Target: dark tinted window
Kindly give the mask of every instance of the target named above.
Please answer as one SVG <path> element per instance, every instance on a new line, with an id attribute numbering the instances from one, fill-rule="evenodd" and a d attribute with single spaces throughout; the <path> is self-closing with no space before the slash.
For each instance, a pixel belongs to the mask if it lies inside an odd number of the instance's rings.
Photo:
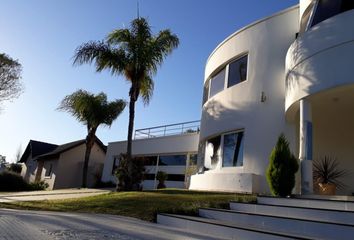
<path id="1" fill-rule="evenodd" d="M 329 18 L 346 11 L 354 9 L 354 1 L 352 0 L 319 0 L 317 7 L 315 10 L 315 12 L 311 26 L 313 26 Z"/>
<path id="2" fill-rule="evenodd" d="M 210 80 L 210 90 L 209 98 L 210 98 L 224 89 L 225 79 L 225 68 L 222 69 L 222 70 L 213 76 Z"/>
<path id="3" fill-rule="evenodd" d="M 244 133 L 242 132 L 236 132 L 238 133 L 225 134 L 224 136 L 223 149 L 223 167 L 227 167 L 242 166 L 243 164 L 243 137 Z"/>
<path id="4" fill-rule="evenodd" d="M 144 175 L 143 179 L 146 180 L 155 180 L 155 174 L 144 174 Z"/>
<path id="5" fill-rule="evenodd" d="M 46 177 L 50 177 L 52 172 L 52 168 L 53 166 L 51 162 L 50 165 L 48 169 L 46 169 L 45 176 Z"/>
<path id="6" fill-rule="evenodd" d="M 196 154 L 190 154 L 190 160 L 189 165 L 197 165 L 197 161 L 198 155 Z"/>
<path id="7" fill-rule="evenodd" d="M 166 156 L 161 155 L 160 157 L 159 155 L 159 166 L 166 166 L 170 165 L 185 166 L 186 164 L 186 155 L 164 155 Z"/>
<path id="8" fill-rule="evenodd" d="M 205 83 L 203 91 L 203 106 L 204 104 L 208 99 L 209 90 L 209 86 L 210 80 L 207 80 Z"/>
<path id="9" fill-rule="evenodd" d="M 144 162 L 144 166 L 156 166 L 157 162 L 157 156 L 139 156 L 134 158 L 140 161 L 143 161 Z"/>
<path id="10" fill-rule="evenodd" d="M 248 55 L 246 55 L 230 63 L 229 66 L 228 86 L 229 87 L 230 87 L 239 83 L 246 80 L 247 78 L 247 65 Z"/>
<path id="11" fill-rule="evenodd" d="M 181 174 L 168 174 L 167 179 L 167 181 L 180 181 L 184 182 L 185 178 L 185 175 Z"/>

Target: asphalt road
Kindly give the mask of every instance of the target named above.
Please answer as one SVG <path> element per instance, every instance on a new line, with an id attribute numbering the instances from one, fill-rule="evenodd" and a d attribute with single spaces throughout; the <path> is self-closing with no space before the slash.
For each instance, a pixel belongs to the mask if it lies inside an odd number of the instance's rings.
<path id="1" fill-rule="evenodd" d="M 78 239 L 85 240 L 110 240 L 114 239 L 118 240 L 122 239 L 126 240 L 149 239 L 179 239 L 216 239 L 211 237 L 191 233 L 186 231 L 169 227 L 132 218 L 113 215 L 76 213 L 49 212 L 41 211 L 30 211 L 16 210 L 0 209 L 0 240 L 42 240 L 46 239 L 53 240 L 74 240 Z"/>

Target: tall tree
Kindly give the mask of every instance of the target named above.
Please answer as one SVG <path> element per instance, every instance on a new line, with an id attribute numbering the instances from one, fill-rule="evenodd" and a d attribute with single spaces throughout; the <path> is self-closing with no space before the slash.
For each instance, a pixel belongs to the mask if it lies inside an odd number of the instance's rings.
<path id="1" fill-rule="evenodd" d="M 95 95 L 83 90 L 79 90 L 67 96 L 62 100 L 58 109 L 64 111 L 69 112 L 73 116 L 80 122 L 87 126 L 86 147 L 83 169 L 82 183 L 82 187 L 87 187 L 87 174 L 89 161 L 91 150 L 95 142 L 96 138 L 96 130 L 100 125 L 104 125 L 110 127 L 115 119 L 117 118 L 124 109 L 126 105 L 125 101 L 120 99 L 108 103 L 106 94 L 102 93 Z"/>
<path id="2" fill-rule="evenodd" d="M 129 108 L 129 120 L 127 142 L 127 156 L 129 177 L 125 186 L 126 190 L 132 190 L 132 174 L 133 164 L 131 160 L 132 156 L 132 139 L 134 126 L 135 110 L 135 105 L 140 95 L 145 105 L 147 105 L 152 97 L 154 86 L 153 77 L 156 73 L 159 66 L 162 65 L 163 61 L 179 44 L 179 38 L 168 29 L 160 31 L 157 35 L 153 35 L 150 26 L 145 18 L 137 18 L 132 21 L 129 29 L 118 29 L 111 32 L 104 41 L 92 41 L 79 46 L 76 50 L 74 58 L 74 64 L 95 63 L 96 71 L 100 72 L 105 69 L 110 71 L 112 75 L 124 75 L 126 79 L 130 84 L 129 97 L 130 97 Z"/>
<path id="3" fill-rule="evenodd" d="M 18 61 L 13 59 L 7 55 L 2 53 L 0 53 L 0 102 L 5 100 L 9 100 L 18 97 L 22 90 L 22 85 L 19 80 L 20 80 L 21 76 L 22 69 L 21 65 Z"/>

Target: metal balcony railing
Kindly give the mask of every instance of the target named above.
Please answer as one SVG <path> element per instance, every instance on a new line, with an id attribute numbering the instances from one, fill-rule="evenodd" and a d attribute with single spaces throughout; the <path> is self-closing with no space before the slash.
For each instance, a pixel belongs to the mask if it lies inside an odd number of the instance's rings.
<path id="1" fill-rule="evenodd" d="M 200 128 L 200 122 L 199 120 L 197 121 L 192 121 L 174 124 L 158 126 L 149 128 L 138 129 L 136 130 L 135 131 L 134 139 L 138 139 L 151 138 L 167 136 L 176 135 L 188 134 L 192 133 L 199 132 Z"/>

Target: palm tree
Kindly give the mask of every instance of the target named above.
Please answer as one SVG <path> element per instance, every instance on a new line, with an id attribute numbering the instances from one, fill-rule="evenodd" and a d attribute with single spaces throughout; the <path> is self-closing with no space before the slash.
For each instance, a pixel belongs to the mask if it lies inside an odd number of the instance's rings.
<path id="1" fill-rule="evenodd" d="M 124 109 L 126 105 L 125 101 L 120 99 L 108 103 L 106 94 L 102 93 L 95 95 L 83 90 L 79 90 L 66 96 L 61 102 L 58 108 L 60 110 L 68 112 L 78 120 L 87 126 L 86 146 L 84 163 L 83 167 L 82 186 L 83 188 L 87 186 L 87 176 L 88 166 L 91 150 L 95 142 L 96 138 L 96 131 L 99 125 L 105 125 L 110 127 L 115 119 L 119 116 Z"/>
<path id="2" fill-rule="evenodd" d="M 126 79 L 130 84 L 129 97 L 130 97 L 129 108 L 129 120 L 127 142 L 127 155 L 129 179 L 125 185 L 127 190 L 132 190 L 132 172 L 133 164 L 131 160 L 132 156 L 132 139 L 134 126 L 135 110 L 135 104 L 140 95 L 145 105 L 148 104 L 153 93 L 154 83 L 152 78 L 156 73 L 158 67 L 162 64 L 165 57 L 171 53 L 179 44 L 179 40 L 177 36 L 172 34 L 170 30 L 162 30 L 155 37 L 152 33 L 151 28 L 145 18 L 138 18 L 133 20 L 129 29 L 118 29 L 111 32 L 104 41 L 97 42 L 93 41 L 83 44 L 77 48 L 74 58 L 74 64 L 95 63 L 96 71 L 100 72 L 105 69 L 110 71 L 112 75 L 124 75 Z"/>

